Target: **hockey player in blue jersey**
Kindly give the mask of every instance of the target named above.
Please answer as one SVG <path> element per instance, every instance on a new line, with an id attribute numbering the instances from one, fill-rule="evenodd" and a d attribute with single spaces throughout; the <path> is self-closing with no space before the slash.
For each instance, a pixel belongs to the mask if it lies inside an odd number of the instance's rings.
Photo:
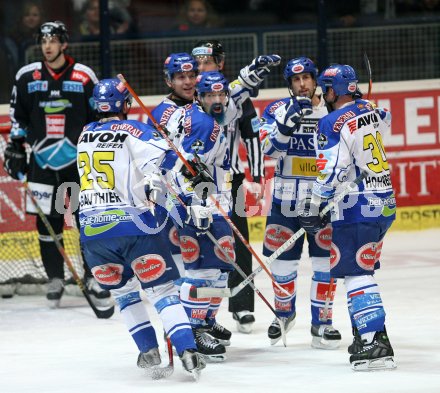
<path id="1" fill-rule="evenodd" d="M 203 148 L 206 153 L 211 139 L 216 137 L 222 133 L 221 125 L 225 125 L 234 120 L 240 113 L 240 104 L 258 88 L 270 71 L 268 67 L 279 65 L 280 57 L 275 55 L 258 57 L 248 66 L 244 67 L 240 72 L 240 77 L 229 86 L 233 88 L 227 92 L 230 99 L 226 101 L 227 106 L 217 115 L 213 112 L 217 121 L 203 131 L 191 132 L 194 126 L 193 115 L 197 114 L 198 118 L 203 110 L 195 99 L 195 87 L 197 72 L 197 63 L 188 53 L 177 53 L 169 55 L 164 64 L 165 81 L 172 91 L 153 111 L 153 116 L 162 126 L 166 126 L 175 145 L 180 147 L 184 140 L 188 147 L 200 137 L 204 144 Z M 231 333 L 215 321 L 215 316 L 220 304 L 220 299 L 214 299 L 213 304 L 209 306 L 206 314 L 207 326 L 211 328 L 204 327 L 204 333 L 208 332 L 215 340 L 205 334 L 198 334 L 195 339 L 199 338 L 199 350 L 204 352 L 208 357 L 210 352 L 217 360 L 222 359 L 225 351 L 224 346 L 217 339 L 228 345 Z M 182 255 L 177 247 L 179 243 L 179 237 L 175 235 L 176 228 L 168 222 L 166 230 L 169 234 L 170 241 L 173 245 L 173 256 L 177 265 L 183 266 Z M 227 286 L 227 274 L 222 274 L 217 281 L 216 286 Z M 222 160 L 227 148 L 221 154 L 218 150 L 216 154 L 216 160 Z M 205 114 L 204 118 L 210 117 Z"/>
<path id="2" fill-rule="evenodd" d="M 387 111 L 375 108 L 369 101 L 361 99 L 362 96 L 357 86 L 358 79 L 352 66 L 335 64 L 322 71 L 318 82 L 323 92 L 325 101 L 333 111 L 319 121 L 317 132 L 316 159 L 320 174 L 314 184 L 312 195 L 306 200 L 302 210 L 299 214 L 302 226 L 310 233 L 315 233 L 324 225 L 319 214 L 321 200 L 330 200 L 338 195 L 346 182 L 354 181 L 363 172 L 365 177 L 358 187 L 347 196 L 332 210 L 331 219 L 333 229 L 331 251 L 331 277 L 344 279 L 347 294 L 348 308 L 353 328 L 354 338 L 353 344 L 349 346 L 350 362 L 354 370 L 374 370 L 395 368 L 394 355 L 385 327 L 385 312 L 379 289 L 374 276 L 375 271 L 380 265 L 379 259 L 385 234 L 395 218 L 396 203 L 390 177 L 390 166 L 386 157 L 382 136 L 389 128 L 391 121 L 391 114 Z"/>
<path id="3" fill-rule="evenodd" d="M 102 287 L 110 291 L 119 307 L 123 319 L 139 350 L 137 365 L 145 370 L 154 379 L 163 377 L 167 375 L 162 366 L 155 331 L 140 296 L 140 288 L 145 292 L 148 299 L 155 307 L 161 319 L 166 333 L 179 354 L 185 371 L 197 374 L 205 365 L 204 359 L 198 352 L 188 318 L 181 304 L 173 282 L 179 275 L 152 210 L 151 202 L 157 198 L 153 195 L 161 191 L 157 164 L 164 158 L 169 146 L 155 129 L 141 122 L 126 119 L 132 100 L 125 86 L 116 79 L 104 79 L 95 86 L 93 94 L 101 120 L 86 125 L 79 138 L 77 162 L 80 179 L 80 239 L 87 261 L 95 278 Z"/>
<path id="4" fill-rule="evenodd" d="M 317 82 L 317 66 L 308 58 L 303 56 L 289 60 L 284 70 L 284 78 L 291 96 L 271 103 L 264 110 L 261 129 L 263 152 L 268 156 L 277 160 L 274 183 L 274 194 L 271 211 L 266 223 L 266 231 L 263 246 L 263 255 L 269 256 L 301 227 L 297 215 L 297 205 L 300 200 L 311 194 L 312 185 L 318 174 L 315 162 L 314 138 L 317 121 L 328 113 L 323 97 L 316 94 Z M 323 349 L 334 349 L 338 347 L 342 336 L 332 325 L 332 301 L 328 305 L 328 309 L 324 310 L 326 295 L 329 289 L 330 275 L 330 261 L 331 227 L 327 225 L 315 234 L 307 234 L 308 249 L 311 260 L 313 273 L 310 294 L 312 347 Z M 270 265 L 271 270 L 278 283 L 290 293 L 289 297 L 275 288 L 275 307 L 285 325 L 287 332 L 295 325 L 296 310 L 297 272 L 304 242 L 304 235 Z M 268 335 L 272 345 L 276 344 L 281 337 L 279 322 L 275 318 L 268 330 Z M 308 108 L 311 99 L 312 111 Z"/>

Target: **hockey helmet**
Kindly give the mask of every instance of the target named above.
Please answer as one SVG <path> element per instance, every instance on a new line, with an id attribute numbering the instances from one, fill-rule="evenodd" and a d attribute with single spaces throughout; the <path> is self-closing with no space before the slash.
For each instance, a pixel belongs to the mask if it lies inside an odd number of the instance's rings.
<path id="1" fill-rule="evenodd" d="M 204 72 L 199 75 L 197 79 L 196 89 L 198 94 L 201 95 L 205 93 L 229 91 L 229 83 L 222 73 L 215 71 L 211 71 L 207 72 Z"/>
<path id="2" fill-rule="evenodd" d="M 192 50 L 192 56 L 196 57 L 197 56 L 212 56 L 216 64 L 219 64 L 223 60 L 225 56 L 225 52 L 221 43 L 217 40 L 203 40 L 198 42 Z"/>
<path id="3" fill-rule="evenodd" d="M 42 39 L 47 36 L 49 37 L 53 36 L 57 36 L 62 44 L 63 43 L 67 42 L 69 38 L 68 34 L 67 29 L 64 23 L 60 21 L 55 21 L 53 22 L 47 22 L 41 25 L 38 32 L 37 37 L 37 44 L 41 44 Z"/>
<path id="4" fill-rule="evenodd" d="M 103 112 L 118 113 L 122 110 L 124 102 L 127 101 L 131 104 L 131 96 L 128 90 L 125 86 L 119 79 L 115 78 L 105 79 L 99 81 L 95 86 L 93 90 L 93 96 L 98 112 Z"/>
<path id="5" fill-rule="evenodd" d="M 304 56 L 294 58 L 289 60 L 284 69 L 283 75 L 285 80 L 289 83 L 289 79 L 294 75 L 305 73 L 310 73 L 315 80 L 317 79 L 318 70 L 316 66 L 312 60 Z"/>
<path id="6" fill-rule="evenodd" d="M 184 72 L 193 71 L 197 72 L 198 68 L 198 65 L 196 61 L 192 56 L 187 53 L 171 53 L 167 58 L 164 63 L 164 73 L 166 78 L 171 80 L 174 74 L 180 72 Z"/>
<path id="7" fill-rule="evenodd" d="M 359 90 L 357 85 L 358 79 L 354 70 L 350 65 L 333 64 L 324 70 L 321 74 L 318 79 L 318 83 L 322 90 L 325 95 L 329 87 L 333 88 L 334 91 L 337 96 L 346 95 L 353 95 L 358 94 Z"/>

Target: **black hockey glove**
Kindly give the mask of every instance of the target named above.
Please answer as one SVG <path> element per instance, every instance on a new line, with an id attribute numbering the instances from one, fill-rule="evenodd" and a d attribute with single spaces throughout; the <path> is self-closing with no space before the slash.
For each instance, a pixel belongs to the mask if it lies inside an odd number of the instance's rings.
<path id="1" fill-rule="evenodd" d="M 188 161 L 189 164 L 194 171 L 196 175 L 192 175 L 188 168 L 184 165 L 181 170 L 183 176 L 188 179 L 197 196 L 202 200 L 206 200 L 208 196 L 213 194 L 215 191 L 215 185 L 213 177 L 204 163 L 203 164 L 197 156 L 194 161 Z"/>
<path id="2" fill-rule="evenodd" d="M 13 179 L 20 180 L 18 174 L 24 175 L 28 172 L 27 156 L 24 144 L 24 139 L 20 138 L 22 139 L 12 140 L 8 143 L 4 153 L 4 169 Z"/>
<path id="3" fill-rule="evenodd" d="M 298 96 L 290 99 L 290 100 L 286 105 L 281 107 L 275 111 L 275 119 L 279 130 L 283 135 L 290 136 L 299 128 L 302 118 L 313 113 L 311 99 L 307 97 Z"/>
<path id="4" fill-rule="evenodd" d="M 318 231 L 326 226 L 330 220 L 330 213 L 328 212 L 322 218 L 320 212 L 320 207 L 311 202 L 311 198 L 307 198 L 302 209 L 298 211 L 298 216 L 299 222 L 301 226 L 307 233 L 312 234 L 316 234 Z"/>

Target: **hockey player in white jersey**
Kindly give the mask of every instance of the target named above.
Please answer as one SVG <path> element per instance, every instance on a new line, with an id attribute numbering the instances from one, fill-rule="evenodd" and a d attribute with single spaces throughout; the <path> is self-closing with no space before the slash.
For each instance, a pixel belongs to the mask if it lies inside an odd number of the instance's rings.
<path id="1" fill-rule="evenodd" d="M 284 70 L 284 78 L 287 83 L 290 97 L 274 101 L 267 106 L 263 115 L 261 130 L 263 152 L 268 156 L 277 160 L 274 183 L 274 195 L 270 214 L 267 219 L 265 236 L 262 255 L 269 256 L 301 227 L 297 215 L 298 203 L 311 193 L 312 184 L 318 174 L 316 167 L 314 144 L 315 128 L 319 119 L 328 113 L 323 97 L 316 94 L 317 82 L 317 68 L 311 59 L 303 56 L 289 60 Z M 326 296 L 329 289 L 330 275 L 330 259 L 331 227 L 327 226 L 316 233 L 307 235 L 308 249 L 313 271 L 310 294 L 312 347 L 323 349 L 336 349 L 340 343 L 341 335 L 332 325 L 332 301 L 328 304 L 328 309 L 324 310 Z M 285 323 L 286 333 L 295 325 L 296 311 L 297 272 L 305 237 L 302 236 L 269 266 L 277 282 L 290 293 L 289 297 L 274 288 L 275 296 L 275 307 L 281 318 Z M 279 322 L 275 318 L 268 330 L 268 336 L 273 346 L 282 338 Z M 310 110 L 310 99 L 312 106 Z"/>
<path id="2" fill-rule="evenodd" d="M 240 114 L 240 104 L 258 88 L 270 71 L 268 67 L 278 65 L 280 60 L 278 55 L 260 56 L 249 65 L 243 68 L 240 72 L 239 79 L 230 84 L 227 95 L 232 99 L 226 100 L 226 106 L 218 113 L 210 113 L 216 117 L 216 122 L 203 130 L 197 130 L 194 119 L 207 118 L 206 112 L 202 117 L 199 113 L 202 109 L 195 99 L 195 80 L 197 73 L 197 62 L 189 55 L 185 53 L 177 53 L 169 56 L 166 60 L 164 66 L 165 81 L 172 91 L 161 104 L 153 110 L 153 116 L 162 126 L 166 126 L 176 146 L 181 146 L 184 142 L 188 150 L 199 138 L 203 143 L 202 149 L 206 152 L 212 138 L 216 139 L 224 131 L 219 127 L 235 120 Z M 220 304 L 220 299 L 214 299 L 205 315 L 207 319 L 204 329 L 204 333 L 208 332 L 212 337 L 222 340 L 224 344 L 228 344 L 231 333 L 215 321 L 215 315 Z M 222 360 L 225 350 L 222 343 L 203 334 L 205 352 L 222 352 L 220 353 L 213 353 L 213 357 Z M 179 240 L 175 233 L 176 229 L 168 223 L 166 229 L 169 234 L 170 241 L 177 247 Z M 223 274 L 217 278 L 215 286 L 227 286 L 227 275 Z M 223 160 L 228 148 L 222 153 L 216 152 L 216 160 Z M 182 260 L 182 253 L 178 257 L 174 251 L 173 256 L 178 264 L 179 259 Z M 202 341 L 198 349 L 201 350 Z M 222 135 L 222 141 L 226 141 Z"/>
<path id="3" fill-rule="evenodd" d="M 179 275 L 152 210 L 151 204 L 161 190 L 157 164 L 164 158 L 169 146 L 155 129 L 141 122 L 126 119 L 132 100 L 125 86 L 118 79 L 104 79 L 95 86 L 93 94 L 101 120 L 86 125 L 79 138 L 77 162 L 80 179 L 80 239 L 87 261 L 95 278 L 101 287 L 110 291 L 119 307 L 122 318 L 139 350 L 137 366 L 146 370 L 148 375 L 155 379 L 168 376 L 169 370 L 160 366 L 161 362 L 155 331 L 140 296 L 140 287 L 145 292 L 148 299 L 158 312 L 166 332 L 181 359 L 185 370 L 196 375 L 205 367 L 204 358 L 198 353 L 188 318 L 179 300 L 179 296 L 173 282 Z"/>
<path id="4" fill-rule="evenodd" d="M 299 214 L 301 225 L 310 233 L 316 233 L 323 225 L 319 212 L 322 200 L 330 200 L 341 192 L 345 182 L 350 182 L 359 177 L 361 173 L 365 176 L 359 186 L 338 203 L 331 216 L 333 230 L 331 249 L 331 277 L 344 279 L 347 294 L 348 308 L 353 327 L 354 337 L 353 343 L 349 348 L 350 362 L 354 370 L 374 370 L 395 368 L 394 355 L 385 327 L 385 312 L 378 286 L 373 274 L 380 266 L 380 256 L 385 234 L 395 218 L 396 204 L 390 177 L 390 166 L 387 160 L 381 135 L 388 130 L 391 122 L 391 114 L 387 111 L 375 108 L 369 101 L 361 99 L 362 96 L 357 86 L 358 79 L 353 68 L 348 65 L 334 64 L 323 71 L 318 80 L 326 102 L 333 111 L 319 121 L 317 133 L 316 158 L 320 174 L 314 184 L 312 195 L 307 199 L 303 209 Z"/>

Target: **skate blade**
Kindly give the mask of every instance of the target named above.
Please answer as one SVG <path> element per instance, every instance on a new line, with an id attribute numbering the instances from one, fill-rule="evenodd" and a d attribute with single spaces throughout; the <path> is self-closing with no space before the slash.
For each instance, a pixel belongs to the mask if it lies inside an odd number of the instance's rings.
<path id="1" fill-rule="evenodd" d="M 172 375 L 174 370 L 174 367 L 170 365 L 163 367 L 156 366 L 150 367 L 144 369 L 147 376 L 154 380 L 158 380 L 161 379 L 166 378 Z"/>
<path id="2" fill-rule="evenodd" d="M 280 336 L 276 338 L 270 338 L 270 343 L 271 345 L 275 345 L 279 341 L 282 339 L 283 339 L 283 343 L 285 347 L 287 346 L 286 343 L 286 336 L 289 331 L 293 328 L 296 322 L 296 319 L 294 319 L 289 325 L 287 329 L 284 328 L 284 324 L 283 327 L 281 329 L 282 332 Z M 284 331 L 285 329 L 285 333 Z"/>
<path id="3" fill-rule="evenodd" d="M 250 334 L 252 331 L 252 327 L 253 323 L 245 324 L 241 324 L 237 322 L 236 324 L 237 326 L 237 331 L 241 333 L 248 334 Z"/>
<path id="4" fill-rule="evenodd" d="M 225 354 L 212 355 L 208 355 L 202 354 L 203 358 L 207 361 L 205 362 L 216 363 L 217 363 L 225 361 L 227 358 Z"/>
<path id="5" fill-rule="evenodd" d="M 311 346 L 316 349 L 333 350 L 338 349 L 340 345 L 341 340 L 325 340 L 324 338 L 320 337 L 313 337 L 312 340 Z"/>
<path id="6" fill-rule="evenodd" d="M 47 301 L 48 307 L 52 309 L 56 309 L 60 307 L 60 299 L 55 300 L 51 300 L 47 299 Z"/>
<path id="7" fill-rule="evenodd" d="M 226 340 L 218 339 L 219 338 L 215 339 L 221 344 L 224 346 L 230 346 L 231 344 L 230 340 Z"/>
<path id="8" fill-rule="evenodd" d="M 390 370 L 394 370 L 397 366 L 392 356 L 388 356 L 386 357 L 371 360 L 367 360 L 355 361 L 351 363 L 353 371 L 371 371 Z"/>
<path id="9" fill-rule="evenodd" d="M 196 382 L 199 381 L 201 373 L 201 371 L 197 369 L 193 369 L 195 370 L 187 371 L 186 371 L 187 373 L 191 375 L 191 376 Z"/>

